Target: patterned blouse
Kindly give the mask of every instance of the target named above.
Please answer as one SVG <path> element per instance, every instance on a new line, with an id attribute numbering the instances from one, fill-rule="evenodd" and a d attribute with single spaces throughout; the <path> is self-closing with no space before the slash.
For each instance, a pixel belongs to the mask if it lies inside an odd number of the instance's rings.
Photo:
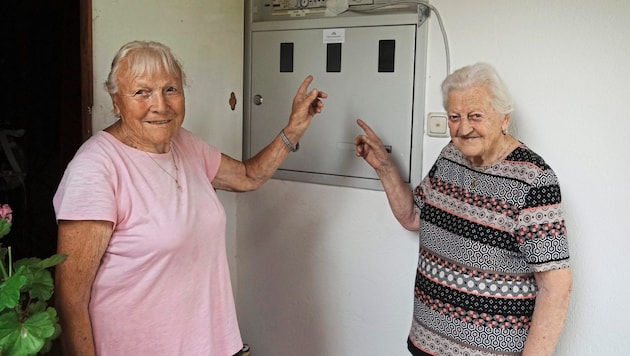
<path id="1" fill-rule="evenodd" d="M 408 343 L 409 350 L 415 355 L 426 353 L 438 355 L 517 355 L 523 350 L 534 309 L 537 287 L 533 273 L 569 267 L 569 251 L 565 224 L 562 214 L 559 182 L 555 174 L 542 158 L 522 144 L 502 160 L 488 167 L 472 167 L 468 161 L 451 142 L 443 150 L 428 174 L 415 190 L 414 200 L 421 217 L 419 259 L 415 284 L 414 315 Z"/>

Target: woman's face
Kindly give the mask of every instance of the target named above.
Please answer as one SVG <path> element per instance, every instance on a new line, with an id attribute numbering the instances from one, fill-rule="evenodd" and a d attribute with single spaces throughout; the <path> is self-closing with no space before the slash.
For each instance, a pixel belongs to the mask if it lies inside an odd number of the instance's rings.
<path id="1" fill-rule="evenodd" d="M 172 77 L 164 70 L 151 75 L 134 77 L 130 75 L 126 64 L 122 62 L 117 78 L 118 92 L 112 96 L 115 112 L 121 116 L 122 130 L 128 143 L 139 149 L 151 152 L 162 153 L 167 151 L 171 141 L 183 122 L 185 111 L 185 100 L 183 87 L 181 79 Z"/>
<path id="2" fill-rule="evenodd" d="M 451 137 L 454 144 L 470 161 L 473 166 L 486 166 L 495 162 L 505 149 L 503 130 L 507 130 L 511 116 L 498 113 L 494 108 L 491 101 L 492 99 L 490 91 L 486 86 L 478 86 L 467 89 L 457 89 L 450 92 L 447 99 L 448 123 Z"/>

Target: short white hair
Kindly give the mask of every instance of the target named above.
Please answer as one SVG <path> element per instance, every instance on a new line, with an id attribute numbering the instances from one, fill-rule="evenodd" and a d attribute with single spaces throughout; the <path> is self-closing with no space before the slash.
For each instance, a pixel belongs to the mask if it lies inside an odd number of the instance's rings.
<path id="1" fill-rule="evenodd" d="M 448 94 L 453 90 L 463 90 L 475 87 L 486 86 L 491 91 L 493 108 L 498 112 L 505 115 L 513 111 L 513 107 L 511 98 L 506 86 L 494 68 L 490 64 L 484 63 L 478 63 L 468 66 L 462 67 L 446 77 L 441 86 L 442 91 L 443 105 L 447 111 Z"/>
<path id="2" fill-rule="evenodd" d="M 133 41 L 124 45 L 119 49 L 112 62 L 111 69 L 105 84 L 106 89 L 110 95 L 116 94 L 118 90 L 117 76 L 120 69 L 120 65 L 123 60 L 128 60 L 128 68 L 133 76 L 142 75 L 148 75 L 164 70 L 173 77 L 181 80 L 182 84 L 186 85 L 186 77 L 181 64 L 179 60 L 174 56 L 169 47 L 161 43 L 152 41 Z"/>

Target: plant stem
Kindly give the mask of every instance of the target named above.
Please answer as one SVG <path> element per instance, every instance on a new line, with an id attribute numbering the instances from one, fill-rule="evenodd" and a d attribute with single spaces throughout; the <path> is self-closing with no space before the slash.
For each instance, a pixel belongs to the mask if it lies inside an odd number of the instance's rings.
<path id="1" fill-rule="evenodd" d="M 0 266 L 1 271 L 2 271 L 4 281 L 5 280 L 9 278 L 9 276 L 7 274 L 6 270 L 4 266 L 4 261 L 1 261 Z"/>
<path id="2" fill-rule="evenodd" d="M 9 246 L 8 249 L 8 255 L 9 261 L 8 268 L 9 270 L 8 277 L 11 277 L 12 275 L 12 255 L 11 246 Z"/>

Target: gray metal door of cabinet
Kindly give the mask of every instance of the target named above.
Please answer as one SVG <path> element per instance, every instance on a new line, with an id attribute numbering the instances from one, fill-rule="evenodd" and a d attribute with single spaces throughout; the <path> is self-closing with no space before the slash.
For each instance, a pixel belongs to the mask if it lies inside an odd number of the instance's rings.
<path id="1" fill-rule="evenodd" d="M 344 179 L 373 181 L 357 185 L 377 188 L 380 184 L 375 173 L 363 160 L 356 157 L 352 142 L 356 136 L 362 132 L 355 122 L 357 118 L 363 119 L 379 134 L 385 145 L 391 146 L 391 153 L 405 180 L 409 180 L 411 155 L 416 25 L 398 25 L 396 26 L 354 27 L 343 29 L 345 35 L 342 43 L 333 45 L 332 50 L 341 50 L 340 63 L 332 64 L 334 72 L 326 71 L 331 69 L 329 44 L 324 42 L 324 29 L 280 30 L 253 32 L 252 37 L 251 68 L 251 93 L 256 102 L 251 105 L 249 141 L 251 154 L 255 154 L 272 140 L 287 123 L 291 107 L 291 101 L 299 85 L 306 75 L 312 74 L 315 78 L 312 86 L 328 93 L 323 114 L 317 116 L 300 143 L 300 151 L 291 154 L 279 170 L 275 177 L 319 183 L 349 185 L 342 183 Z M 291 58 L 281 58 L 281 47 L 286 46 L 293 47 Z M 385 64 L 385 71 L 379 71 L 380 61 L 393 61 Z M 339 60 L 338 53 L 333 53 L 332 60 Z M 281 72 L 281 60 L 284 67 Z"/>

